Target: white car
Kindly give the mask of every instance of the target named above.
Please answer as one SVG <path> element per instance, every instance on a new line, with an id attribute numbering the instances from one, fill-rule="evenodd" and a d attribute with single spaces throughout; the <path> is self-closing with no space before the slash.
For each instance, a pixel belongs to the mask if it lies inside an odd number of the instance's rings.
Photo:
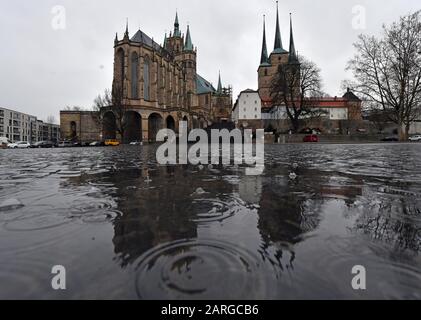
<path id="1" fill-rule="evenodd" d="M 21 142 L 12 143 L 8 145 L 8 148 L 13 149 L 27 149 L 31 147 L 30 143 L 29 143 L 25 141 L 19 141 Z"/>
<path id="2" fill-rule="evenodd" d="M 421 140 L 421 135 L 416 135 L 411 137 L 410 136 L 409 141 L 414 142 L 420 142 Z"/>

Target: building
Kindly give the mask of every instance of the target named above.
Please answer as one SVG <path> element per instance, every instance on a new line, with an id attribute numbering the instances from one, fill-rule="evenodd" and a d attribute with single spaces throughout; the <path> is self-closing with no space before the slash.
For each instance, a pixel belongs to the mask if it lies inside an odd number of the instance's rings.
<path id="1" fill-rule="evenodd" d="M 114 62 L 113 93 L 114 97 L 121 97 L 121 106 L 111 106 L 101 111 L 101 121 L 85 120 L 91 116 L 82 112 L 78 116 L 75 112 L 61 111 L 61 124 L 63 137 L 89 143 L 92 139 L 118 139 L 124 142 L 137 141 L 154 141 L 159 130 L 165 128 L 174 129 L 177 133 L 180 120 L 188 122 L 189 129 L 196 128 L 205 128 L 219 122 L 228 122 L 231 117 L 232 101 L 232 90 L 231 86 L 223 87 L 220 75 L 217 90 L 210 82 L 197 73 L 197 61 L 198 49 L 193 45 L 190 26 L 187 26 L 186 35 L 181 34 L 178 14 L 176 14 L 173 32 L 165 36 L 162 46 L 158 44 L 140 29 L 130 38 L 127 25 L 123 38 L 119 39 L 117 33 L 114 42 Z"/>
<path id="2" fill-rule="evenodd" d="M 235 124 L 237 128 L 251 128 L 255 129 L 262 128 L 262 108 L 261 99 L 258 91 L 247 89 L 240 93 L 236 102 L 234 105 L 232 113 L 232 120 Z"/>
<path id="3" fill-rule="evenodd" d="M 277 73 L 281 65 L 292 64 L 300 66 L 299 58 L 295 46 L 292 22 L 292 17 L 290 20 L 290 37 L 289 50 L 284 49 L 280 30 L 279 15 L 279 9 L 277 8 L 274 48 L 272 52 L 268 55 L 266 40 L 266 24 L 264 19 L 263 28 L 263 39 L 260 63 L 258 69 L 258 92 L 262 101 L 262 117 L 266 130 L 270 127 L 282 131 L 290 129 L 285 105 L 276 106 L 272 101 L 271 94 L 272 80 Z M 361 107 L 362 101 L 354 94 L 349 89 L 341 98 L 335 97 L 309 98 L 312 107 L 323 112 L 319 112 L 322 116 L 317 119 L 304 119 L 301 126 L 311 126 L 319 128 L 329 132 L 341 132 L 356 129 L 361 125 L 362 119 Z"/>
<path id="4" fill-rule="evenodd" d="M 30 143 L 34 143 L 40 141 L 47 140 L 57 142 L 60 138 L 60 127 L 57 125 L 45 123 L 39 120 L 34 116 L 23 113 L 0 107 L 0 137 L 7 137 L 11 142 L 26 141 Z"/>

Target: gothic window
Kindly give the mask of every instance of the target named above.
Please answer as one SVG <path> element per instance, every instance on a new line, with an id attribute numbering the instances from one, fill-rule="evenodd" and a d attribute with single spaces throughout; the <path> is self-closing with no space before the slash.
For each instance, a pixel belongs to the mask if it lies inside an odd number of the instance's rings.
<path id="1" fill-rule="evenodd" d="M 131 62 L 131 98 L 133 99 L 137 99 L 139 98 L 138 91 L 138 83 L 139 79 L 138 74 L 139 65 L 138 60 L 138 55 L 134 52 L 132 53 Z"/>
<path id="2" fill-rule="evenodd" d="M 147 100 L 147 102 L 150 98 L 150 62 L 148 57 L 145 57 L 144 64 L 144 73 L 143 78 L 144 76 L 144 100 Z"/>
<path id="3" fill-rule="evenodd" d="M 125 70 L 124 65 L 124 61 L 125 55 L 123 49 L 119 49 L 116 56 L 117 80 L 117 82 L 120 88 L 118 89 L 122 90 L 124 87 Z"/>
<path id="4" fill-rule="evenodd" d="M 269 70 L 265 69 L 264 74 L 266 77 L 268 75 L 268 71 Z"/>

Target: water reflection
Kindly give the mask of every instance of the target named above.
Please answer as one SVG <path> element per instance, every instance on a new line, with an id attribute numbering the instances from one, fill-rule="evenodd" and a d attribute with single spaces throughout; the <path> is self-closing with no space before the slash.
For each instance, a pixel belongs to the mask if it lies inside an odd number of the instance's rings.
<path id="1" fill-rule="evenodd" d="M 66 298 L 98 296 L 87 283 L 93 279 L 104 287 L 99 297 L 106 298 L 210 299 L 347 298 L 418 298 L 420 290 L 420 236 L 421 167 L 417 160 L 418 145 L 361 146 L 267 146 L 265 170 L 263 176 L 246 176 L 242 166 L 156 166 L 154 147 L 80 149 L 79 154 L 68 150 L 31 150 L 18 153 L 8 149 L 0 154 L 0 258 L 5 262 L 0 268 L 0 297 L 28 298 L 57 296 L 41 283 L 48 282 L 42 270 L 54 264 L 67 264 L 78 277 L 74 284 L 77 289 L 68 292 Z M 369 289 L 362 295 L 350 289 L 350 269 L 357 264 L 363 264 L 377 272 L 371 274 Z M 32 291 L 26 292 L 19 289 L 30 283 L 37 283 Z M 80 255 L 88 255 L 91 259 L 81 262 Z M 399 155 L 403 155 L 410 161 L 402 162 Z"/>

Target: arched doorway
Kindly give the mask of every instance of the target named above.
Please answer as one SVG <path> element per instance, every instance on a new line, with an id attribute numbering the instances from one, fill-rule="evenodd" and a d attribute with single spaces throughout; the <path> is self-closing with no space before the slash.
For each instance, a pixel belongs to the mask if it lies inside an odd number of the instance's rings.
<path id="1" fill-rule="evenodd" d="M 124 128 L 123 143 L 128 144 L 132 142 L 138 142 L 142 141 L 142 119 L 139 113 L 134 111 L 129 111 L 125 113 L 124 118 Z"/>
<path id="2" fill-rule="evenodd" d="M 70 136 L 71 140 L 74 140 L 77 136 L 77 125 L 75 121 L 72 121 L 70 124 Z"/>
<path id="3" fill-rule="evenodd" d="M 173 117 L 172 116 L 168 116 L 166 120 L 166 128 L 175 131 L 176 127 L 175 129 L 175 121 Z"/>
<path id="4" fill-rule="evenodd" d="M 113 112 L 106 112 L 103 117 L 103 139 L 105 140 L 112 139 L 116 139 L 117 133 L 116 117 L 115 116 Z"/>
<path id="5" fill-rule="evenodd" d="M 156 113 L 153 113 L 149 116 L 148 121 L 148 129 L 149 141 L 154 142 L 156 141 L 156 138 L 158 131 L 162 129 L 162 123 L 163 121 L 162 116 Z"/>

